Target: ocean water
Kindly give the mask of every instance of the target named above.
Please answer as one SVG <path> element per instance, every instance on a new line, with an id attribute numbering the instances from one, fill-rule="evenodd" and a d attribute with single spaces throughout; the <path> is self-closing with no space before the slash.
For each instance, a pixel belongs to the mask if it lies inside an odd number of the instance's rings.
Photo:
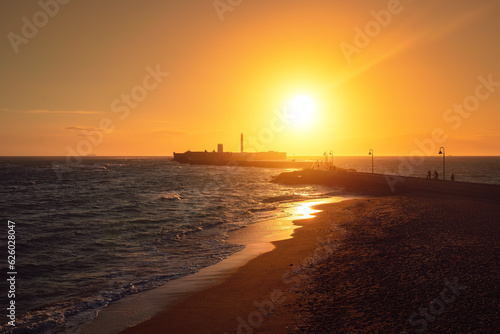
<path id="1" fill-rule="evenodd" d="M 318 186 L 285 186 L 268 182 L 272 177 L 286 170 L 219 166 L 197 166 L 181 165 L 166 158 L 87 158 L 76 164 L 69 164 L 62 158 L 0 158 L 0 215 L 3 225 L 0 243 L 5 269 L 7 264 L 7 219 L 16 222 L 16 308 L 18 324 L 15 329 L 3 325 L 8 321 L 3 315 L 0 324 L 0 333 L 54 333 L 92 319 L 98 310 L 125 296 L 158 286 L 166 282 L 195 272 L 204 267 L 219 262 L 243 247 L 226 243 L 227 233 L 253 223 L 283 215 L 285 208 L 299 201 L 339 194 L 339 190 Z M 457 180 L 500 184 L 500 157 L 447 157 L 447 173 L 455 173 Z M 442 159 L 438 157 L 427 158 L 420 164 L 403 163 L 401 158 L 375 157 L 375 172 L 409 175 L 423 177 L 428 169 L 442 172 Z M 334 157 L 335 166 L 371 172 L 371 157 Z M 6 279 L 1 281 L 0 306 L 4 310 L 8 304 Z"/>
<path id="2" fill-rule="evenodd" d="M 288 187 L 268 182 L 271 178 L 284 170 L 256 168 L 180 165 L 167 159 L 151 158 L 109 159 L 89 158 L 73 165 L 49 158 L 0 158 L 0 205 L 3 228 L 1 246 L 4 262 L 3 269 L 7 264 L 7 219 L 16 222 L 16 308 L 18 324 L 15 330 L 8 326 L 1 328 L 0 333 L 51 333 L 93 318 L 96 311 L 114 301 L 131 294 L 156 287 L 167 281 L 193 273 L 204 267 L 218 262 L 243 247 L 225 242 L 228 231 L 283 214 L 282 208 L 294 201 L 324 197 L 331 189 L 320 186 L 302 186 Z M 2 310 L 7 308 L 6 280 L 2 280 L 0 299 Z M 5 325 L 7 318 L 3 314 L 0 325 Z"/>

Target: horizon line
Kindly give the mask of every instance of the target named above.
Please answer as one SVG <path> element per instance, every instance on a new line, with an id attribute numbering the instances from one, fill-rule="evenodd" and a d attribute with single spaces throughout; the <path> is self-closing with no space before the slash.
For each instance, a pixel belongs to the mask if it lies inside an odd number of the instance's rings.
<path id="1" fill-rule="evenodd" d="M 173 155 L 103 155 L 81 156 L 52 155 L 0 155 L 0 159 L 1 158 L 29 157 L 34 158 L 38 157 L 43 158 L 43 157 L 48 158 L 52 157 L 53 158 L 74 158 L 78 157 L 83 158 L 102 158 L 125 157 L 135 157 L 139 158 L 144 157 L 156 157 L 173 158 Z M 500 157 L 500 153 L 499 155 L 451 155 L 451 154 L 446 157 Z M 302 155 L 288 156 L 287 154 L 287 158 L 308 157 L 319 157 L 323 158 L 325 155 Z M 368 153 L 367 155 L 333 155 L 333 157 L 369 157 Z M 409 157 L 412 155 L 379 155 L 375 157 Z M 435 155 L 425 155 L 420 157 L 441 157 L 437 154 Z M 241 153 L 239 152 L 224 152 L 227 153 Z M 257 153 L 255 152 L 243 152 L 246 153 Z M 327 156 L 331 157 L 330 155 Z"/>

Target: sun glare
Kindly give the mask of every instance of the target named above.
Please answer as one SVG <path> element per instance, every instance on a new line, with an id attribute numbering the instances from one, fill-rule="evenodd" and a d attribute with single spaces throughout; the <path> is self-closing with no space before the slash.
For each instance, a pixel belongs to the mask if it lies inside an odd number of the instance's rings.
<path id="1" fill-rule="evenodd" d="M 307 95 L 302 94 L 294 97 L 290 102 L 288 106 L 289 108 L 289 114 L 291 118 L 293 123 L 297 126 L 303 126 L 310 125 L 313 121 L 315 105 L 314 101 L 311 97 Z"/>

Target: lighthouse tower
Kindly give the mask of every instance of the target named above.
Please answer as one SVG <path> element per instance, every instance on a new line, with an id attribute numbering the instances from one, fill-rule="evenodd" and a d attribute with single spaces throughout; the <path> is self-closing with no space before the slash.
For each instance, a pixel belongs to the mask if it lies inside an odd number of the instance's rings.
<path id="1" fill-rule="evenodd" d="M 243 133 L 241 133 L 241 153 L 244 153 L 243 140 Z"/>

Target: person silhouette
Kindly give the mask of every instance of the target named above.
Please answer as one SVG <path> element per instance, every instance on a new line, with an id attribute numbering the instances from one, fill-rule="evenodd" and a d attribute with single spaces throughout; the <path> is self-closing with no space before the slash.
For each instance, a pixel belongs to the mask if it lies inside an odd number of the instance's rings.
<path id="1" fill-rule="evenodd" d="M 428 170 L 427 175 L 427 179 L 431 179 L 431 175 L 432 175 L 430 170 Z"/>
<path id="2" fill-rule="evenodd" d="M 434 174 L 434 179 L 437 180 L 439 179 L 439 175 L 437 171 L 434 171 L 433 176 Z"/>
<path id="3" fill-rule="evenodd" d="M 455 179 L 454 173 L 452 173 L 451 176 L 451 181 L 454 181 Z"/>

